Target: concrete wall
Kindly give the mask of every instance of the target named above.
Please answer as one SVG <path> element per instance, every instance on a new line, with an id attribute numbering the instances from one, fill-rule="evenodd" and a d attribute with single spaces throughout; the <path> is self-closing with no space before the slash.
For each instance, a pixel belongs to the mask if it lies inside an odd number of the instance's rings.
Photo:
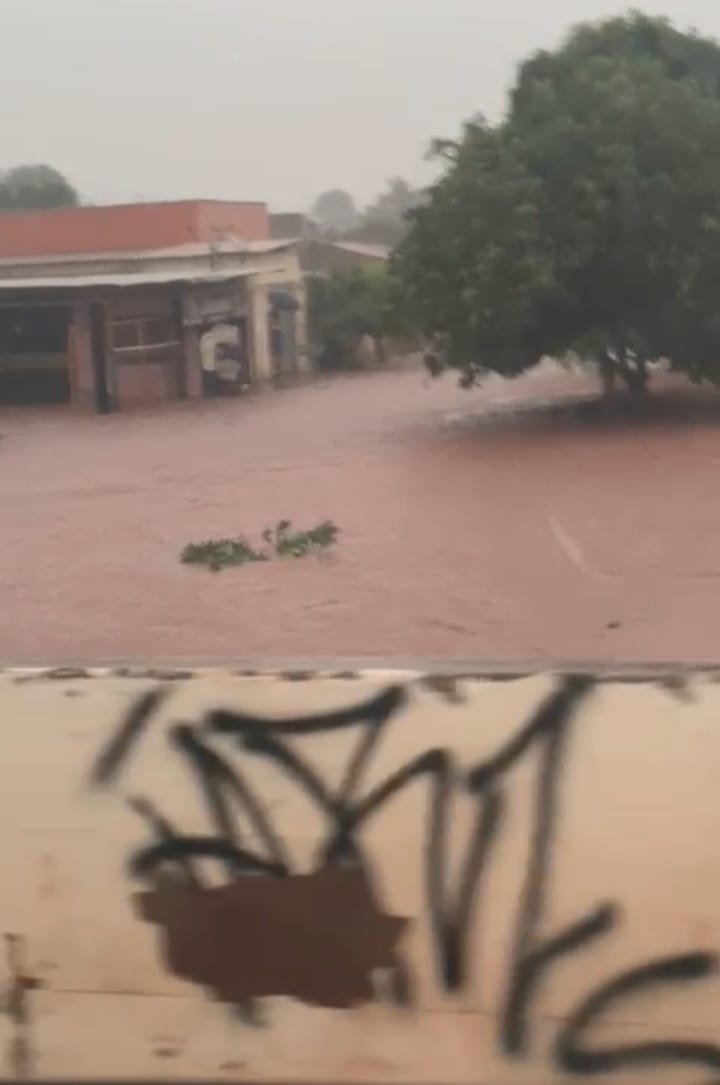
<path id="1" fill-rule="evenodd" d="M 115 405 L 119 410 L 141 406 L 149 406 L 165 403 L 179 398 L 179 384 L 176 364 L 165 362 L 158 362 L 141 365 L 129 365 L 115 364 L 114 371 Z"/>
<path id="2" fill-rule="evenodd" d="M 262 383 L 271 380 L 274 374 L 270 348 L 268 321 L 268 306 L 267 287 L 253 277 L 248 282 L 250 309 L 251 376 L 253 383 Z"/>
<path id="3" fill-rule="evenodd" d="M 5 875 L 0 900 L 5 949 L 0 975 L 10 1009 L 0 1020 L 6 1077 L 99 1077 L 284 1082 L 467 1085 L 527 1085 L 552 1082 L 691 1083 L 716 1081 L 720 1072 L 720 880 L 717 857 L 720 688 L 717 674 L 566 677 L 545 673 L 456 678 L 392 672 L 237 676 L 231 672 L 123 670 L 115 671 L 5 672 L 1 675 L 0 832 Z"/>
<path id="4" fill-rule="evenodd" d="M 227 238 L 254 241 L 268 240 L 271 236 L 270 219 L 266 204 L 262 203 L 238 203 L 218 201 L 201 201 L 198 206 L 198 240 L 212 242 Z"/>

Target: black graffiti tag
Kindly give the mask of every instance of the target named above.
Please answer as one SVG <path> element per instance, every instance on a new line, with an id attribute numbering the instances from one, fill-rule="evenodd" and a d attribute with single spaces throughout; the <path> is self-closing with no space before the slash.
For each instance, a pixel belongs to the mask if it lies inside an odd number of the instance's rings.
<path id="1" fill-rule="evenodd" d="M 498 1044 L 510 1059 L 532 1054 L 531 1008 L 557 961 L 598 941 L 620 923 L 620 909 L 615 901 L 601 901 L 563 929 L 545 934 L 546 905 L 552 880 L 562 784 L 578 710 L 596 687 L 594 678 L 578 675 L 563 680 L 493 756 L 461 770 L 445 745 L 429 748 L 368 790 L 365 781 L 382 738 L 408 701 L 408 688 L 396 684 L 349 708 L 277 720 L 225 709 L 210 710 L 198 724 L 179 723 L 168 733 L 173 748 L 186 763 L 205 801 L 212 830 L 206 836 L 181 833 L 146 797 L 128 800 L 150 828 L 154 839 L 129 857 L 131 875 L 153 881 L 155 888 L 138 902 L 142 917 L 165 926 L 167 965 L 232 1003 L 250 1020 L 256 1016 L 255 998 L 283 992 L 319 1005 L 351 1006 L 374 996 L 369 975 L 380 968 L 388 974 L 392 997 L 404 1003 L 412 1002 L 412 978 L 398 951 L 398 940 L 409 919 L 385 915 L 377 900 L 372 858 L 360 838 L 363 827 L 381 815 L 386 804 L 418 781 L 426 781 L 427 795 L 423 844 L 424 894 L 439 985 L 451 996 L 466 988 L 478 966 L 477 955 L 468 953 L 470 933 L 483 920 L 483 892 L 506 817 L 509 774 L 530 754 L 537 757 L 528 855 L 515 922 L 503 1001 L 498 1016 Z M 699 951 L 650 962 L 605 982 L 571 1011 L 553 1046 L 556 1065 L 568 1073 L 591 1075 L 662 1063 L 683 1063 L 720 1070 L 720 1049 L 712 1044 L 667 1040 L 609 1048 L 588 1046 L 585 1037 L 608 1009 L 657 985 L 702 980 L 717 971 L 716 956 Z M 282 836 L 245 766 L 257 758 L 271 764 L 309 799 L 325 825 L 310 873 L 296 871 Z M 98 758 L 91 776 L 96 786 L 116 786 L 163 696 L 158 690 L 140 698 Z M 329 785 L 297 748 L 306 737 L 348 730 L 358 736 L 338 786 Z M 453 802 L 460 792 L 474 802 L 473 822 L 454 886 L 448 874 Z M 221 887 L 207 885 L 203 865 L 210 859 L 221 863 L 228 881 Z M 243 943 L 219 956 L 215 947 L 239 932 Z M 206 931 L 226 930 L 224 939 L 207 941 Z M 304 932 L 287 939 L 277 934 L 285 929 Z M 264 939 L 266 951 L 258 957 L 253 951 Z"/>

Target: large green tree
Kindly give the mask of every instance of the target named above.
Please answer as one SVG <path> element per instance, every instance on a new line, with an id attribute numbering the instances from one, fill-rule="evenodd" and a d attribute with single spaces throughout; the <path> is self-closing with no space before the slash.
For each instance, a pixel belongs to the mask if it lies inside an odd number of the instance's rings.
<path id="1" fill-rule="evenodd" d="M 445 333 L 449 363 L 460 367 L 467 385 L 486 369 L 515 376 L 545 356 L 572 350 L 598 364 L 607 379 L 619 373 L 635 392 L 645 389 L 648 362 L 663 356 L 695 376 L 712 376 L 720 354 L 720 321 L 716 315 L 720 293 L 720 48 L 713 42 L 678 31 L 665 21 L 635 15 L 577 29 L 558 51 L 534 56 L 520 68 L 506 120 L 493 128 L 479 120 L 467 125 L 460 141 L 436 144 L 447 165 L 427 204 L 414 212 L 412 230 L 400 248 L 396 264 L 415 312 L 428 331 Z"/>

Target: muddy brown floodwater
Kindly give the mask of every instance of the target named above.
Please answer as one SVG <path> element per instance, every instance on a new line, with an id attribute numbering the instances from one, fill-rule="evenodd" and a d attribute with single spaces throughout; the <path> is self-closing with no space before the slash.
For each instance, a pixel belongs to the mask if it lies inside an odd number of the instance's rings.
<path id="1" fill-rule="evenodd" d="M 716 660 L 720 654 L 720 429 L 717 412 L 610 424 L 537 409 L 544 399 L 586 396 L 591 387 L 578 377 L 547 375 L 464 393 L 449 380 L 426 386 L 417 369 L 341 377 L 236 401 L 188 404 L 110 417 L 75 416 L 64 410 L 0 410 L 0 658 L 14 662 L 379 656 L 470 659 Z M 331 517 L 342 531 L 332 555 L 249 566 L 215 575 L 178 564 L 178 552 L 189 541 L 244 532 L 253 536 L 284 517 L 303 527 Z"/>

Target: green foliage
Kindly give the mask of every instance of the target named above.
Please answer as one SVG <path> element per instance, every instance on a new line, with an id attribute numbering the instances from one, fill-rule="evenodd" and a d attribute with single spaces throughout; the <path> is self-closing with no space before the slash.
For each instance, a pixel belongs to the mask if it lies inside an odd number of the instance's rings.
<path id="1" fill-rule="evenodd" d="M 65 177 L 56 170 L 46 165 L 26 165 L 14 168 L 0 175 L 0 211 L 30 211 L 72 206 L 77 206 L 79 202 L 78 194 Z"/>
<path id="2" fill-rule="evenodd" d="M 374 202 L 367 207 L 354 227 L 345 233 L 345 238 L 371 243 L 385 244 L 392 249 L 401 241 L 408 231 L 408 214 L 423 203 L 423 193 L 411 187 L 404 179 L 396 177 L 390 180 L 385 189 Z"/>
<path id="3" fill-rule="evenodd" d="M 408 184 L 403 178 L 395 177 L 388 181 L 385 188 L 376 199 L 361 212 L 357 209 L 351 196 L 342 190 L 331 190 L 322 194 L 312 207 L 311 215 L 326 233 L 340 238 L 395 247 L 408 232 L 408 214 L 424 202 L 424 193 Z"/>
<path id="4" fill-rule="evenodd" d="M 648 362 L 663 356 L 695 375 L 713 375 L 712 359 L 720 358 L 720 321 L 715 317 L 720 278 L 720 48 L 714 42 L 677 31 L 666 21 L 634 15 L 577 29 L 558 52 L 538 54 L 521 66 L 506 120 L 495 128 L 477 120 L 467 125 L 459 141 L 436 142 L 434 150 L 445 161 L 445 173 L 431 191 L 428 204 L 412 213 L 412 228 L 393 262 L 412 309 L 426 331 L 446 333 L 446 363 L 461 368 L 465 385 L 488 369 L 513 377 L 546 356 L 572 351 L 618 373 L 637 390 L 644 387 Z"/>
<path id="5" fill-rule="evenodd" d="M 263 539 L 267 544 L 272 546 L 276 554 L 281 557 L 301 557 L 315 550 L 331 547 L 336 542 L 339 530 L 333 522 L 328 520 L 307 531 L 294 530 L 290 521 L 284 520 L 279 522 L 275 529 L 267 529 L 263 534 Z"/>
<path id="6" fill-rule="evenodd" d="M 403 331 L 402 300 L 399 281 L 383 263 L 371 264 L 333 275 L 312 277 L 308 283 L 308 322 L 311 341 L 315 344 L 319 367 L 323 369 L 349 368 L 355 364 L 355 350 L 361 336 L 368 334 L 376 338 Z"/>
<path id="7" fill-rule="evenodd" d="M 282 520 L 273 528 L 267 528 L 262 535 L 266 549 L 257 549 L 243 536 L 198 542 L 189 544 L 181 551 L 180 563 L 206 566 L 211 572 L 217 572 L 227 567 L 269 561 L 273 555 L 280 557 L 301 557 L 315 551 L 333 546 L 337 540 L 339 528 L 329 519 L 308 530 L 294 530 L 290 521 Z"/>
<path id="8" fill-rule="evenodd" d="M 217 572 L 226 567 L 236 565 L 241 565 L 251 562 L 268 561 L 267 555 L 257 550 L 243 537 L 238 537 L 204 541 L 188 544 L 181 553 L 180 560 L 183 564 L 194 564 L 205 565 L 213 572 Z"/>

